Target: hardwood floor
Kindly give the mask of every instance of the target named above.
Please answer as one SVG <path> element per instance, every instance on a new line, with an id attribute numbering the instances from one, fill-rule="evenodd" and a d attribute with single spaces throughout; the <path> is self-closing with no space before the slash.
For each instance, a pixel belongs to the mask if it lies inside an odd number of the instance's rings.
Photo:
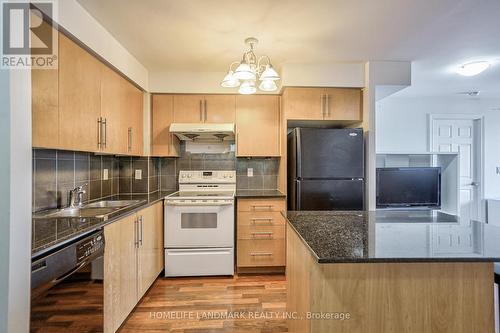
<path id="1" fill-rule="evenodd" d="M 287 332 L 286 321 L 283 315 L 286 310 L 286 283 L 284 275 L 260 275 L 258 276 L 236 276 L 232 278 L 158 278 L 154 284 L 121 328 L 120 333 L 158 333 L 162 332 L 181 333 L 270 333 Z"/>

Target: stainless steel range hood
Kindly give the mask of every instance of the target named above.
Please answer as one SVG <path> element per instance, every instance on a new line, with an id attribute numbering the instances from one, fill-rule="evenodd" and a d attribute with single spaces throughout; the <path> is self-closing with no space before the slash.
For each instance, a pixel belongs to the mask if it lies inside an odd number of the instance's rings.
<path id="1" fill-rule="evenodd" d="M 233 141 L 235 137 L 235 124 L 233 123 L 184 123 L 174 123 L 170 125 L 170 132 L 176 135 L 180 140 L 187 141 Z"/>

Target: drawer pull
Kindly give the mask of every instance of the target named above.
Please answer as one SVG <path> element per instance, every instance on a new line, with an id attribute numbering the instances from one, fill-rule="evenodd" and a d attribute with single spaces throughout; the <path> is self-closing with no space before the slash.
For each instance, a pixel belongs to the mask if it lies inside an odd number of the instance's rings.
<path id="1" fill-rule="evenodd" d="M 249 254 L 252 256 L 273 256 L 273 253 L 271 252 L 253 252 Z"/>
<path id="2" fill-rule="evenodd" d="M 253 237 L 258 236 L 267 236 L 271 237 L 273 236 L 273 232 L 253 232 L 251 233 Z"/>
<path id="3" fill-rule="evenodd" d="M 263 222 L 272 223 L 273 219 L 274 218 L 252 218 L 251 220 L 253 224 L 256 224 L 258 222 Z"/>
<path id="4" fill-rule="evenodd" d="M 253 210 L 261 209 L 265 209 L 270 210 L 273 208 L 273 205 L 253 205 L 251 206 Z"/>

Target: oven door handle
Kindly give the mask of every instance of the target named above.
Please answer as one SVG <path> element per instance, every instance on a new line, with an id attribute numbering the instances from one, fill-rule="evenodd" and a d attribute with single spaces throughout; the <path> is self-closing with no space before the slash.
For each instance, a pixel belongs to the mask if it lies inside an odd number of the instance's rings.
<path id="1" fill-rule="evenodd" d="M 57 278 L 52 281 L 53 284 L 56 284 L 67 278 L 76 272 L 83 267 L 89 262 L 85 261 L 73 269 L 68 272 Z"/>
<path id="2" fill-rule="evenodd" d="M 189 206 L 193 207 L 206 206 L 228 206 L 233 205 L 232 201 L 231 203 L 183 203 L 169 202 L 164 203 L 168 206 Z"/>

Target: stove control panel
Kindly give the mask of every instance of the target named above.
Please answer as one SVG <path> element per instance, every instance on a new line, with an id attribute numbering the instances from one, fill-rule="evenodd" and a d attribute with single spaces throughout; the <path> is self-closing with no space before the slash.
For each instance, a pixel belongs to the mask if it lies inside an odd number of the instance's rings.
<path id="1" fill-rule="evenodd" d="M 189 171 L 181 170 L 179 174 L 179 184 L 206 183 L 236 183 L 236 171 L 234 170 L 214 171 L 207 170 L 201 171 Z"/>

